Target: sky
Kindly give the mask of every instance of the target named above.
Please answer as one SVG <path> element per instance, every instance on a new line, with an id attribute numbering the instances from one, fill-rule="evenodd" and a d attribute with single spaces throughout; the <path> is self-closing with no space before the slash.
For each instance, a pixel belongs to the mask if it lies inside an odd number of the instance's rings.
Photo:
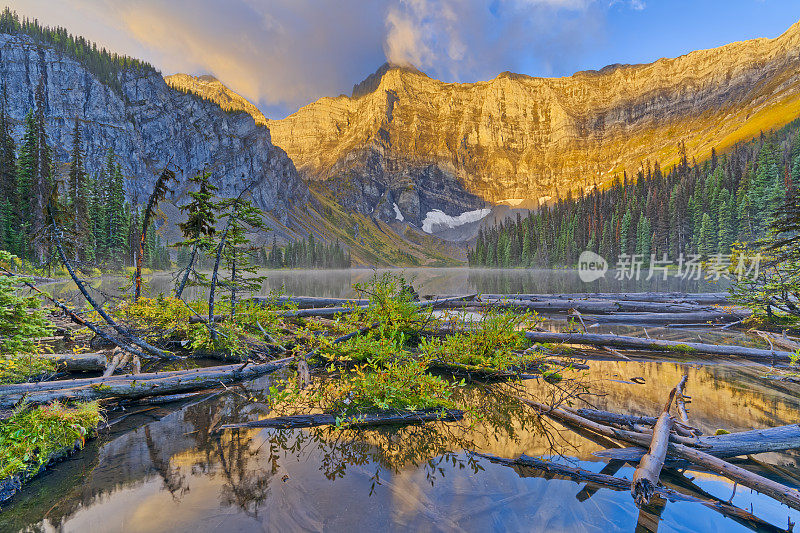
<path id="1" fill-rule="evenodd" d="M 351 93 L 352 87 L 387 61 L 414 66 L 435 78 L 454 83 L 487 80 L 506 70 L 534 76 L 562 76 L 615 63 L 645 63 L 735 41 L 760 37 L 776 37 L 800 19 L 800 0 L 163 0 L 10 0 L 11 9 L 51 26 L 62 26 L 111 50 L 149 61 L 163 73 L 212 74 L 257 105 L 270 118 L 281 118 L 320 97 Z"/>

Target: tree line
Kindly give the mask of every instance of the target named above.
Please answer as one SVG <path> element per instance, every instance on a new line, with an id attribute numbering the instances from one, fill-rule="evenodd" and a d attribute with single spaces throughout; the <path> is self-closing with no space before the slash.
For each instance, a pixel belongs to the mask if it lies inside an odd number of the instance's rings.
<path id="1" fill-rule="evenodd" d="M 340 268 L 349 268 L 351 264 L 350 252 L 344 250 L 337 239 L 334 243 L 328 244 L 316 240 L 313 233 L 309 233 L 309 237 L 289 243 L 280 247 L 275 239 L 269 252 L 265 253 L 263 265 L 272 268 L 319 268 L 323 269 Z"/>
<path id="2" fill-rule="evenodd" d="M 41 25 L 36 19 L 21 18 L 7 7 L 0 14 L 0 33 L 15 35 L 23 34 L 33 38 L 36 42 L 49 45 L 59 52 L 68 56 L 78 61 L 83 65 L 103 83 L 122 96 L 122 87 L 119 74 L 123 71 L 131 69 L 142 72 L 158 72 L 151 64 L 131 57 L 110 52 L 83 37 L 71 35 L 65 27 L 49 27 Z"/>
<path id="3" fill-rule="evenodd" d="M 53 159 L 46 129 L 43 82 L 39 82 L 35 98 L 36 106 L 25 115 L 22 139 L 18 146 L 12 134 L 5 91 L 0 94 L 0 237 L 0 248 L 11 252 L 32 267 L 41 267 L 50 263 L 54 257 L 48 229 L 52 222 L 58 223 L 66 235 L 71 257 L 79 266 L 103 265 L 117 268 L 134 263 L 134 252 L 137 248 L 141 215 L 139 206 L 130 204 L 126 199 L 122 170 L 112 149 L 108 150 L 100 170 L 90 175 L 86 172 L 80 121 L 75 118 L 70 161 L 65 165 Z M 169 254 L 158 231 L 150 231 L 144 249 L 145 266 L 157 269 L 170 268 Z"/>
<path id="4" fill-rule="evenodd" d="M 775 219 L 775 214 L 800 182 L 800 121 L 795 121 L 785 127 L 736 146 L 721 156 L 713 150 L 710 158 L 702 163 L 687 158 L 685 146 L 681 144 L 679 164 L 663 173 L 658 164 L 644 163 L 633 182 L 624 174 L 622 180 L 616 179 L 608 189 L 597 188 L 580 198 L 566 197 L 551 205 L 480 230 L 475 246 L 467 252 L 470 265 L 497 267 L 547 267 L 576 265 L 581 251 L 588 250 L 598 253 L 613 264 L 621 254 L 641 254 L 644 264 L 649 264 L 650 258 L 676 260 L 681 256 L 699 255 L 705 259 L 717 254 L 728 254 L 735 243 L 750 243 L 764 237 Z"/>

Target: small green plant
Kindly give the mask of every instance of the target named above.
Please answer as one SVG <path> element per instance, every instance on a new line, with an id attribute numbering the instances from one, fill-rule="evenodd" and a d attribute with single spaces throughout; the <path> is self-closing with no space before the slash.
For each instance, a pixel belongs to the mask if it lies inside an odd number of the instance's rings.
<path id="1" fill-rule="evenodd" d="M 419 410 L 456 407 L 452 397 L 455 390 L 464 385 L 464 381 L 456 382 L 449 382 L 440 377 L 426 373 L 427 362 L 418 360 L 397 360 L 379 364 L 375 361 L 369 361 L 342 376 L 340 390 L 332 406 L 335 410 L 343 412 L 364 411 L 375 409 Z"/>
<path id="2" fill-rule="evenodd" d="M 0 423 L 0 480 L 15 474 L 33 475 L 50 460 L 51 455 L 72 446 L 77 442 L 82 447 L 88 434 L 95 429 L 101 418 L 98 402 L 81 403 L 71 409 L 55 401 L 52 405 L 32 408 L 24 404 L 16 408 L 9 418 Z"/>

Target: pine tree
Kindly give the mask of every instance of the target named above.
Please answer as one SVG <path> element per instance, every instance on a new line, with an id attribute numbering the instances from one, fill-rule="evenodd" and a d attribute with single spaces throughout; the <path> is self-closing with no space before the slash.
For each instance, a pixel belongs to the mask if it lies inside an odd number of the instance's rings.
<path id="1" fill-rule="evenodd" d="M 90 233 L 92 225 L 87 194 L 87 181 L 84 166 L 84 158 L 79 120 L 75 117 L 72 141 L 72 150 L 68 177 L 68 196 L 75 222 L 74 229 L 79 244 L 76 248 L 79 252 L 79 260 L 84 261 L 94 256 L 94 251 L 90 251 L 93 245 Z"/>

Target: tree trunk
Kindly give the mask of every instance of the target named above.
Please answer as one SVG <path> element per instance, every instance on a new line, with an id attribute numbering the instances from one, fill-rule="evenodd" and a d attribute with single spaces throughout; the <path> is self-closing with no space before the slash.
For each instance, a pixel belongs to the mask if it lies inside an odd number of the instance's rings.
<path id="1" fill-rule="evenodd" d="M 180 299 L 187 282 L 195 261 L 198 248 L 198 244 L 196 241 L 193 246 L 192 253 L 190 259 L 183 277 L 181 281 L 179 286 L 176 291 L 175 298 Z"/>
<path id="2" fill-rule="evenodd" d="M 99 353 L 85 353 L 81 354 L 65 353 L 53 353 L 49 354 L 40 354 L 38 357 L 51 360 L 55 362 L 58 370 L 64 370 L 68 372 L 93 372 L 104 371 L 108 364 L 105 354 Z"/>
<path id="3" fill-rule="evenodd" d="M 697 439 L 704 447 L 704 451 L 708 454 L 723 458 L 763 453 L 784 451 L 791 449 L 800 448 L 800 425 L 792 424 L 778 427 L 719 435 L 702 436 Z M 641 448 L 632 447 L 595 452 L 597 456 L 634 462 L 639 460 L 645 451 Z M 667 464 L 671 467 L 680 464 L 669 460 Z"/>

